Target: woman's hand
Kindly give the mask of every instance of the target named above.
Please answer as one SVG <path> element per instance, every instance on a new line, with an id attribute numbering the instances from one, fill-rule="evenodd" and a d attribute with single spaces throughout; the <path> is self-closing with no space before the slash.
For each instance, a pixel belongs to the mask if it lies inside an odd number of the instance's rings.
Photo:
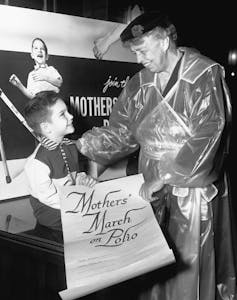
<path id="1" fill-rule="evenodd" d="M 85 172 L 81 172 L 77 174 L 76 181 L 76 185 L 82 185 L 87 186 L 92 188 L 97 183 L 99 182 L 91 176 L 86 174 Z"/>
<path id="2" fill-rule="evenodd" d="M 153 197 L 153 193 L 154 193 L 162 189 L 164 185 L 164 183 L 161 179 L 157 179 L 156 181 L 150 183 L 144 182 L 141 187 L 139 193 L 140 196 L 146 200 L 150 202 L 151 202 L 157 199 L 156 197 Z"/>

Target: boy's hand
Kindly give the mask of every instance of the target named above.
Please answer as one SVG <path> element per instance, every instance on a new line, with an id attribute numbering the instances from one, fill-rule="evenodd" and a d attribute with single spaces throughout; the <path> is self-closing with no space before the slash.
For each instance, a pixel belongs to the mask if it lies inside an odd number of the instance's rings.
<path id="1" fill-rule="evenodd" d="M 97 183 L 99 182 L 91 176 L 86 174 L 85 172 L 81 172 L 77 174 L 76 181 L 76 185 L 82 185 L 90 187 L 92 187 Z"/>
<path id="2" fill-rule="evenodd" d="M 17 87 L 22 84 L 21 83 L 21 82 L 18 77 L 14 74 L 12 74 L 9 79 L 9 82 L 15 86 Z"/>
<path id="3" fill-rule="evenodd" d="M 108 41 L 108 37 L 106 35 L 95 40 L 94 43 L 93 51 L 95 58 L 100 59 L 102 59 L 104 55 L 108 50 L 110 46 Z"/>
<path id="4" fill-rule="evenodd" d="M 48 81 L 49 78 L 48 77 L 46 74 L 42 74 L 41 72 L 37 71 L 38 72 L 34 72 L 32 75 L 33 80 L 36 81 Z"/>

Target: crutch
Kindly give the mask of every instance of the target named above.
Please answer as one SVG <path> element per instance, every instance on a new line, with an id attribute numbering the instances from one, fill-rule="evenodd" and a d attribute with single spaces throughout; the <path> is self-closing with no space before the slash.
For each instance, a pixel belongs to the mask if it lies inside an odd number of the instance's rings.
<path id="1" fill-rule="evenodd" d="M 27 122 L 26 122 L 24 117 L 21 114 L 16 108 L 13 104 L 4 93 L 0 87 L 0 97 L 3 101 L 8 107 L 15 115 L 18 119 L 28 130 L 38 141 L 39 139 L 34 133 L 34 132 L 30 126 L 28 126 Z M 1 137 L 1 125 L 0 128 L 0 146 L 1 154 L 4 170 L 6 177 L 6 182 L 10 184 L 11 180 L 8 169 L 7 164 L 6 158 L 4 150 L 3 143 Z"/>
<path id="2" fill-rule="evenodd" d="M 4 93 L 0 87 L 0 97 L 3 101 L 8 107 L 15 115 L 18 119 L 28 130 L 38 141 L 39 139 L 34 133 L 33 129 L 29 126 L 25 120 L 25 119 L 13 104 Z"/>
<path id="3" fill-rule="evenodd" d="M 6 183 L 10 183 L 11 181 L 11 179 L 7 164 L 7 160 L 6 159 L 4 147 L 2 139 L 1 130 L 1 111 L 0 114 L 0 152 L 2 160 L 3 167 L 5 175 L 6 181 Z"/>

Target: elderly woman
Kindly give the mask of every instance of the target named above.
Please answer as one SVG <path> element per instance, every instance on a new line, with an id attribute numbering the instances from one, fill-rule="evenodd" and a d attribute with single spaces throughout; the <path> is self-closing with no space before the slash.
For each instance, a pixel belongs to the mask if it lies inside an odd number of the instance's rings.
<path id="1" fill-rule="evenodd" d="M 77 142 L 78 149 L 92 160 L 104 165 L 109 164 L 130 154 L 140 147 L 139 162 L 139 172 L 144 175 L 144 183 L 140 190 L 140 195 L 152 204 L 156 216 L 176 256 L 176 264 L 145 276 L 139 285 L 139 299 L 180 300 L 196 300 L 233 299 L 236 295 L 235 271 L 231 233 L 230 202 L 226 176 L 223 170 L 223 163 L 228 150 L 228 136 L 231 113 L 230 97 L 224 77 L 224 70 L 221 65 L 194 50 L 176 45 L 177 37 L 176 28 L 163 13 L 144 13 L 132 21 L 121 34 L 121 40 L 137 57 L 137 61 L 146 67 L 131 78 L 113 108 L 108 127 L 95 128 L 85 133 Z"/>

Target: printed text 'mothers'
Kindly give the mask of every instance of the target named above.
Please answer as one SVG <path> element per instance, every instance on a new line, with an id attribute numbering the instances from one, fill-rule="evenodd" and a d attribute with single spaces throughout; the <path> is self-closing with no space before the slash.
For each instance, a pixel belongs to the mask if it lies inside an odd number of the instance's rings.
<path id="1" fill-rule="evenodd" d="M 82 97 L 76 96 L 70 96 L 70 106 L 76 111 L 78 115 L 80 115 L 84 117 L 89 116 L 100 116 L 104 117 L 109 116 L 112 110 L 113 104 L 117 101 L 117 97 L 112 97 L 114 98 L 108 97 L 104 97 L 80 96 Z"/>

